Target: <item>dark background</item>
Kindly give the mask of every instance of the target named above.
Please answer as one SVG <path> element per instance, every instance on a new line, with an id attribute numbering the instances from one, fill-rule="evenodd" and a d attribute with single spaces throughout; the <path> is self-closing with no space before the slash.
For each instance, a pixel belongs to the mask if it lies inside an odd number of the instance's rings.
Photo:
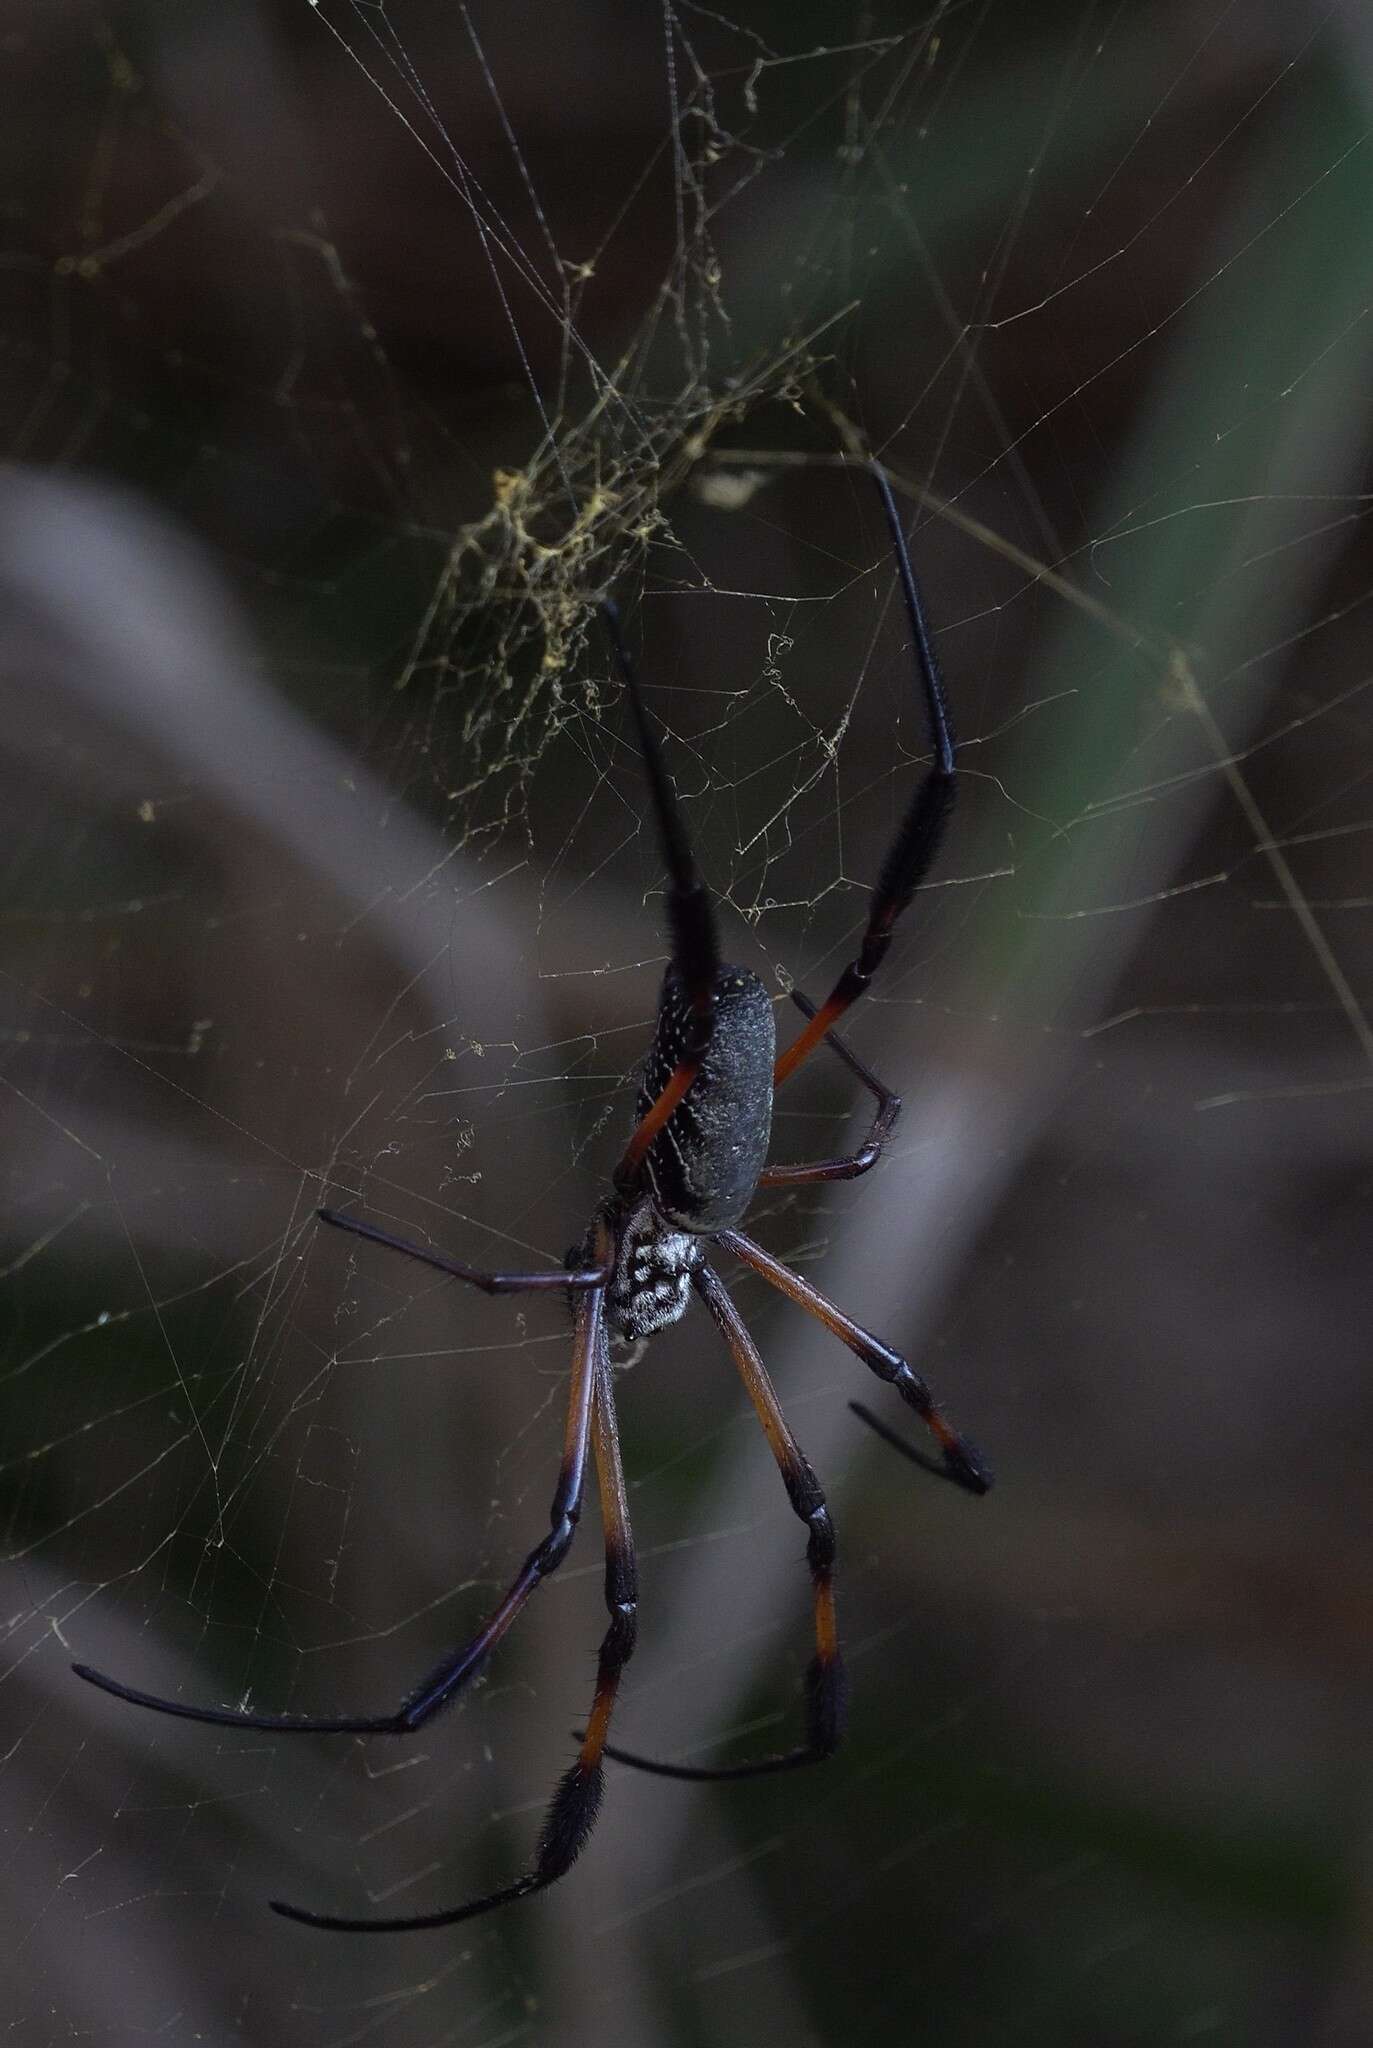
<path id="1" fill-rule="evenodd" d="M 8 2039 L 301 2042 L 1358 2044 L 1369 2037 L 1369 1220 L 1367 465 L 1370 46 L 1355 10 L 1043 7 L 691 11 L 329 4 L 19 7 L 7 22 L 0 570 L 4 719 L 3 1721 Z M 545 1522 L 569 1344 L 559 1306 L 471 1298 L 314 1224 L 325 1197 L 477 1261 L 559 1260 L 622 1144 L 662 958 L 659 876 L 634 748 L 590 611 L 618 589 L 734 959 L 821 993 L 851 950 L 871 880 L 925 752 L 877 505 L 840 451 L 878 451 L 898 478 L 962 741 L 963 794 L 945 855 L 851 1035 L 907 1103 L 890 1156 L 868 1180 L 755 1210 L 756 1232 L 926 1368 L 1000 1475 L 981 1504 L 921 1481 L 851 1420 L 847 1398 L 882 1398 L 849 1357 L 751 1280 L 736 1292 L 835 1506 L 854 1700 L 846 1750 L 814 1777 L 703 1790 L 616 1773 L 587 1856 L 556 1894 L 447 1933 L 363 1941 L 280 1924 L 266 1896 L 345 1911 L 425 1912 L 518 1871 L 589 1695 L 602 1620 L 596 1520 L 475 1691 L 408 1745 L 234 1733 L 140 1716 L 70 1677 L 73 1656 L 165 1693 L 303 1710 L 386 1708 L 479 1619 Z M 697 1314 L 618 1383 L 644 1594 L 622 1739 L 668 1755 L 740 1754 L 791 1739 L 808 1622 L 800 1539 L 727 1358 Z M 779 1156 L 842 1149 L 863 1116 L 845 1075 L 819 1065 L 778 1104 Z"/>

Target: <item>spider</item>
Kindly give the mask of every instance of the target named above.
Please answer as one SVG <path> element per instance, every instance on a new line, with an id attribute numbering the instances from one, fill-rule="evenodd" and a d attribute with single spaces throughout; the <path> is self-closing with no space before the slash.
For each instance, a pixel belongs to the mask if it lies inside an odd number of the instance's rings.
<path id="1" fill-rule="evenodd" d="M 934 862 L 955 793 L 955 753 L 937 661 L 888 478 L 873 464 L 899 574 L 934 751 L 884 862 L 859 950 L 819 1008 L 794 991 L 806 1025 L 778 1057 L 772 1001 L 756 975 L 720 960 L 713 908 L 698 870 L 613 603 L 600 611 L 633 714 L 666 871 L 670 959 L 661 988 L 654 1039 L 640 1074 L 635 1126 L 606 1197 L 561 1271 L 486 1272 L 326 1207 L 320 1219 L 492 1294 L 566 1292 L 573 1312 L 572 1364 L 562 1454 L 547 1534 L 529 1553 L 502 1599 L 473 1637 L 447 1656 L 391 1713 L 294 1716 L 188 1704 L 141 1691 L 80 1663 L 75 1674 L 118 1698 L 168 1715 L 226 1727 L 277 1732 L 406 1736 L 421 1727 L 469 1686 L 535 1590 L 567 1556 L 581 1515 L 589 1457 L 595 1466 L 605 1544 L 605 1598 L 610 1620 L 599 1650 L 594 1700 L 576 1759 L 557 1784 L 528 1870 L 507 1885 L 454 1907 L 412 1916 L 354 1918 L 271 1901 L 275 1912 L 315 1928 L 348 1932 L 404 1932 L 447 1927 L 544 1890 L 566 1874 L 590 1837 L 601 1801 L 604 1758 L 671 1778 L 715 1782 L 782 1772 L 829 1758 L 842 1740 L 846 1694 L 833 1591 L 836 1544 L 823 1491 L 787 1423 L 758 1349 L 706 1253 L 718 1246 L 814 1316 L 914 1410 L 931 1432 L 940 1455 L 926 1454 L 856 1402 L 853 1411 L 909 1459 L 975 1495 L 986 1492 L 992 1476 L 977 1450 L 944 1417 L 923 1378 L 904 1359 L 737 1228 L 757 1189 L 856 1179 L 878 1162 L 901 1103 L 831 1028 L 868 987 L 887 953 L 894 924 Z M 607 1739 L 620 1680 L 636 1643 L 637 1577 L 615 1408 L 610 1339 L 636 1344 L 683 1317 L 694 1292 L 706 1306 L 734 1360 L 778 1466 L 791 1508 L 807 1529 L 816 1647 L 804 1679 L 804 1738 L 791 1750 L 717 1768 L 667 1763 L 615 1747 Z M 773 1094 L 823 1042 L 876 1103 L 866 1140 L 852 1155 L 805 1164 L 767 1165 Z"/>

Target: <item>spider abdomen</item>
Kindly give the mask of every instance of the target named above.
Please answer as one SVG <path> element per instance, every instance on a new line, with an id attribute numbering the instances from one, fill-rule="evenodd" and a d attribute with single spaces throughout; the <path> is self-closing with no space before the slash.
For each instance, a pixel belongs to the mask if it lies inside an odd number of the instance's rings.
<path id="1" fill-rule="evenodd" d="M 760 979 L 747 970 L 725 965 L 717 978 L 714 1026 L 709 1046 L 688 1092 L 649 1149 L 643 1166 L 659 1217 L 682 1232 L 710 1235 L 742 1220 L 767 1157 L 771 1123 L 775 1025 L 772 1003 Z M 680 976 L 670 967 L 662 984 L 655 1037 L 642 1071 L 636 1115 L 642 1119 L 683 1058 L 691 1008 Z"/>

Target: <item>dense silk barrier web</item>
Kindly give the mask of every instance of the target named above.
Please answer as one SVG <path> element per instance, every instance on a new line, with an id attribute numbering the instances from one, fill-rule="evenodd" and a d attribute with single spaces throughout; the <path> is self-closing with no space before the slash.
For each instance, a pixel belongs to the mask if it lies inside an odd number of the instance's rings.
<path id="1" fill-rule="evenodd" d="M 302 4 L 251 8 L 31 7 L 5 33 L 16 129 L 0 248 L 0 582 L 5 630 L 3 1612 L 0 1744 L 12 2036 L 18 2041 L 751 2042 L 1359 2042 L 1371 2017 L 1356 1933 L 1365 1905 L 1369 980 L 1366 458 L 1369 56 L 1352 16 L 1217 9 L 622 10 Z M 847 1412 L 869 1383 L 823 1333 L 749 1277 L 731 1288 L 835 1512 L 854 1703 L 848 1747 L 805 1783 L 693 1786 L 617 1772 L 575 1881 L 508 1916 L 387 1946 L 278 1925 L 269 1894 L 399 1915 L 490 1888 L 519 1866 L 590 1693 L 602 1593 L 594 1527 L 463 1702 L 406 1747 L 152 1722 L 70 1678 L 74 1658 L 185 1699 L 302 1712 L 385 1703 L 478 1623 L 545 1522 L 570 1353 L 561 1300 L 488 1301 L 318 1228 L 322 1201 L 487 1268 L 560 1262 L 625 1145 L 663 959 L 663 880 L 633 725 L 595 616 L 615 594 L 725 943 L 790 1016 L 852 957 L 882 853 L 928 757 L 887 539 L 862 463 L 891 473 L 945 670 L 963 791 L 939 872 L 911 906 L 852 1040 L 906 1104 L 880 1168 L 848 1188 L 771 1189 L 749 1228 L 921 1366 L 996 1460 L 998 1490 L 978 1506 L 900 1466 Z M 615 1378 L 640 1575 L 639 1646 L 615 1724 L 629 1749 L 721 1764 L 789 1741 L 809 1623 L 795 1526 L 729 1363 L 695 1317 Z M 778 1099 L 777 1157 L 836 1157 L 860 1143 L 871 1109 L 836 1062 Z"/>

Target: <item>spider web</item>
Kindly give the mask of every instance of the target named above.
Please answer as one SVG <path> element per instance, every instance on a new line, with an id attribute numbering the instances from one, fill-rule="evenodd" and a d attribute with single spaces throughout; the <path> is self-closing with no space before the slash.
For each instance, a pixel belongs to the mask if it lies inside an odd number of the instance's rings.
<path id="1" fill-rule="evenodd" d="M 1353 12 L 1177 7 L 639 10 L 307 1 L 254 8 L 32 7 L 6 33 L 13 121 L 3 258 L 6 723 L 3 1768 L 11 2039 L 444 2042 L 1359 2042 L 1368 2039 L 1366 1659 L 1369 989 L 1366 483 L 1369 43 Z M 596 1519 L 463 1704 L 402 1745 L 239 1733 L 146 1717 L 75 1682 L 74 1656 L 165 1694 L 296 1711 L 384 1710 L 476 1623 L 546 1525 L 567 1375 L 567 1318 L 552 1302 L 487 1300 L 317 1227 L 322 1198 L 482 1264 L 555 1264 L 580 1234 L 622 1141 L 663 957 L 659 853 L 594 606 L 616 590 L 731 955 L 778 993 L 832 983 L 927 748 L 867 456 L 886 462 L 906 508 L 961 740 L 962 795 L 947 849 L 850 1035 L 907 1106 L 881 1171 L 851 1186 L 759 1199 L 750 1228 L 926 1369 L 1000 1473 L 980 1506 L 923 1483 L 853 1424 L 846 1399 L 882 1400 L 851 1359 L 749 1280 L 736 1293 L 836 1511 L 853 1734 L 810 1780 L 698 1789 L 616 1773 L 586 1858 L 548 1898 L 443 1934 L 363 1942 L 277 1925 L 266 1896 L 343 1911 L 430 1911 L 516 1874 L 589 1700 L 603 1618 Z M 727 1359 L 697 1313 L 618 1381 L 643 1601 L 616 1733 L 658 1754 L 730 1758 L 791 1740 L 807 1644 L 803 1544 Z M 845 1074 L 820 1060 L 778 1102 L 777 1157 L 848 1150 L 863 1118 Z"/>

